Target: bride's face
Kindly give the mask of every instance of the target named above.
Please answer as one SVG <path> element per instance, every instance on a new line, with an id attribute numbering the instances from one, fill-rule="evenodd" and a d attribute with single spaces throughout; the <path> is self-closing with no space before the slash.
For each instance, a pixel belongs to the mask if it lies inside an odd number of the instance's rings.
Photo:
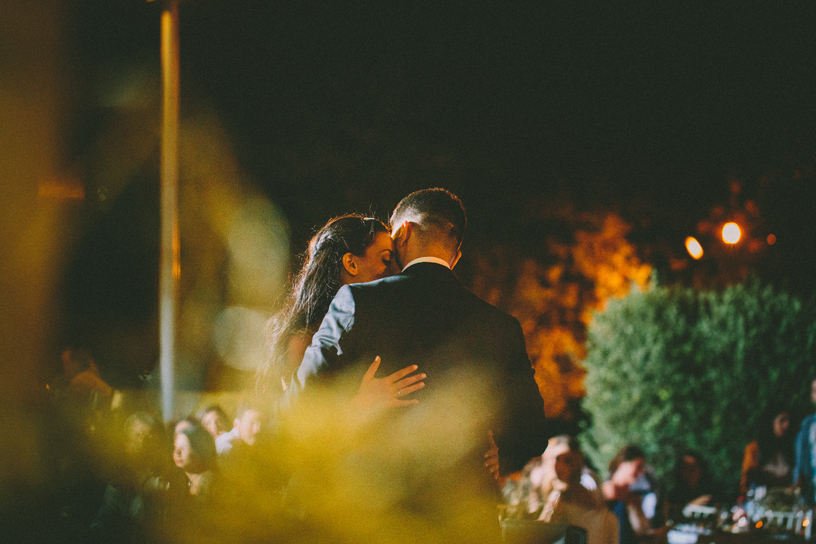
<path id="1" fill-rule="evenodd" d="M 350 283 L 361 283 L 371 281 L 393 275 L 398 272 L 393 256 L 393 243 L 388 233 L 384 232 L 380 232 L 376 234 L 372 244 L 370 245 L 362 256 L 355 256 L 358 272 Z"/>

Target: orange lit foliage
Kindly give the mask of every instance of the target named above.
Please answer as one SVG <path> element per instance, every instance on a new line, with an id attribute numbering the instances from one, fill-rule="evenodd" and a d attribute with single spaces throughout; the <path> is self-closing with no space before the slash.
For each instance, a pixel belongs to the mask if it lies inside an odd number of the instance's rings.
<path id="1" fill-rule="evenodd" d="M 474 292 L 518 318 L 522 326 L 548 416 L 568 420 L 574 417 L 577 403 L 585 394 L 583 383 L 585 371 L 580 362 L 585 356 L 586 331 L 593 311 L 603 309 L 609 297 L 625 297 L 633 283 L 641 287 L 646 286 L 652 267 L 640 262 L 633 246 L 624 238 L 631 227 L 613 213 L 599 214 L 583 213 L 563 208 L 557 212 L 536 220 L 510 244 L 500 244 L 475 259 L 472 286 Z"/>

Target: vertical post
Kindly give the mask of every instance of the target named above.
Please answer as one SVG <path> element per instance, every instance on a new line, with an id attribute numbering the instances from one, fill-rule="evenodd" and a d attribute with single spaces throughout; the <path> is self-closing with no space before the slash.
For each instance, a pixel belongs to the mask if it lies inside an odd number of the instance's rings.
<path id="1" fill-rule="evenodd" d="M 161 18 L 161 54 L 163 89 L 163 110 L 160 175 L 161 241 L 159 289 L 160 361 L 162 413 L 165 422 L 173 417 L 174 407 L 174 366 L 176 310 L 178 299 L 180 267 L 178 216 L 178 146 L 179 124 L 179 65 L 178 0 L 164 0 Z"/>

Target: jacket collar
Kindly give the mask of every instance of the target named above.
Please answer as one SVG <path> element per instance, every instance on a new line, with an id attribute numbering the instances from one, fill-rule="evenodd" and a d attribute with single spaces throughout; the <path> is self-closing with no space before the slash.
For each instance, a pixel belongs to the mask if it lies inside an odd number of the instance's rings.
<path id="1" fill-rule="evenodd" d="M 434 262 L 418 262 L 404 269 L 401 275 L 409 277 L 424 278 L 429 278 L 441 281 L 452 281 L 459 284 L 458 279 L 450 268 L 441 264 Z"/>
<path id="2" fill-rule="evenodd" d="M 416 264 L 427 262 L 439 264 L 446 267 L 450 269 L 449 264 L 442 259 L 436 257 L 428 256 L 426 257 L 420 257 L 413 260 L 406 264 L 406 265 L 403 269 L 403 271 Z"/>

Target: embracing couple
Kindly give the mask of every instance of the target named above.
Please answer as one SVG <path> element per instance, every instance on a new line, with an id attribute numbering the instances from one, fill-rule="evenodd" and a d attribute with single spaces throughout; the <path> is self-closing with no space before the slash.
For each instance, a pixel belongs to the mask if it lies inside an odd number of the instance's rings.
<path id="1" fill-rule="evenodd" d="M 310 242 L 308 256 L 286 308 L 273 323 L 273 354 L 261 377 L 268 388 L 285 389 L 275 408 L 289 442 L 287 459 L 299 483 L 293 487 L 315 530 L 309 539 L 339 542 L 499 543 L 496 482 L 483 461 L 495 438 L 503 473 L 516 470 L 546 449 L 547 437 L 543 406 L 518 321 L 475 296 L 460 284 L 452 270 L 461 256 L 460 249 L 467 221 L 462 201 L 445 189 L 426 189 L 410 194 L 399 203 L 390 218 L 390 229 L 375 219 L 348 215 L 329 222 Z"/>

